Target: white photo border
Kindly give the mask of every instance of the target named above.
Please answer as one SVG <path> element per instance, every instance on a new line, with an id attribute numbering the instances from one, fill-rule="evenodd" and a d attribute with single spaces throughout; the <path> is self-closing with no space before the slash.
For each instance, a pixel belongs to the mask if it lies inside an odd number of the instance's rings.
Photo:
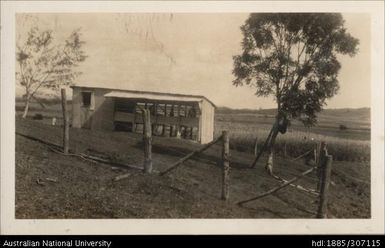
<path id="1" fill-rule="evenodd" d="M 384 1 L 245 1 L 129 1 L 125 2 L 85 1 L 1 1 L 1 175 L 1 193 L 0 234 L 7 234 L 384 234 L 384 100 Z M 371 66 L 371 219 L 365 219 L 62 219 L 15 219 L 15 75 L 15 14 L 20 13 L 88 13 L 143 12 L 224 13 L 253 12 L 330 12 L 353 13 L 369 13 L 371 17 Z"/>

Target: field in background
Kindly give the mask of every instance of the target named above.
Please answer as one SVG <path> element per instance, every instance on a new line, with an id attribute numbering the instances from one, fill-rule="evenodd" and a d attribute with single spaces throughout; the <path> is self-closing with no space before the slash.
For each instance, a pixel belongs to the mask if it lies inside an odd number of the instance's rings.
<path id="1" fill-rule="evenodd" d="M 276 152 L 280 155 L 285 155 L 285 149 L 287 154 L 292 157 L 298 156 L 314 148 L 317 142 L 324 141 L 328 144 L 328 150 L 335 160 L 344 161 L 370 161 L 370 109 L 329 109 L 319 113 L 319 120 L 316 126 L 309 128 L 304 127 L 301 123 L 294 121 L 288 129 L 286 134 L 278 136 L 276 144 Z M 215 135 L 219 136 L 222 130 L 230 130 L 231 147 L 239 151 L 254 152 L 255 139 L 258 138 L 258 148 L 262 146 L 272 126 L 275 116 L 275 110 L 259 110 L 255 111 L 247 110 L 232 110 L 224 108 L 219 108 L 216 113 L 215 120 Z M 339 125 L 343 125 L 347 129 L 341 130 Z"/>
<path id="2" fill-rule="evenodd" d="M 286 134 L 278 136 L 276 144 L 276 152 L 281 156 L 285 155 L 285 149 L 287 154 L 292 157 L 296 157 L 314 148 L 317 142 L 324 141 L 328 144 L 328 150 L 335 160 L 344 161 L 370 161 L 370 108 L 362 108 L 360 109 L 329 109 L 325 110 L 319 114 L 318 123 L 315 127 L 308 128 L 304 127 L 301 123 L 294 121 L 288 129 Z M 256 137 L 258 137 L 258 146 L 262 147 L 263 143 L 269 132 L 274 121 L 275 109 L 257 110 L 236 110 L 220 107 L 216 110 L 215 117 L 215 131 L 214 136 L 219 136 L 223 130 L 230 130 L 230 142 L 231 148 L 242 152 L 246 152 L 250 153 L 254 152 L 254 146 Z M 48 100 L 44 102 L 46 107 L 44 110 L 38 103 L 32 103 L 30 107 L 29 116 L 32 117 L 37 114 L 43 115 L 43 123 L 50 123 L 53 117 L 57 118 L 57 124 L 60 125 L 62 120 L 61 111 L 61 106 L 58 100 Z M 16 110 L 18 114 L 22 113 L 24 103 L 19 99 L 16 100 Z M 340 125 L 346 126 L 345 130 L 340 130 Z M 69 111 L 72 112 L 72 106 L 69 101 Z"/>

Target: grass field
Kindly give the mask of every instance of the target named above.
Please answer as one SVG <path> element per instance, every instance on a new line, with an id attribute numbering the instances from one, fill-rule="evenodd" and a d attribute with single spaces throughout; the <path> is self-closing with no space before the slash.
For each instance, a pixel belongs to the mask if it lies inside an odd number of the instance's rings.
<path id="1" fill-rule="evenodd" d="M 275 148 L 277 153 L 282 156 L 286 153 L 293 157 L 296 157 L 315 147 L 318 142 L 323 141 L 327 143 L 329 152 L 335 160 L 344 161 L 370 161 L 370 109 L 366 108 L 360 109 L 328 109 L 319 114 L 319 119 L 318 124 L 314 127 L 308 128 L 304 127 L 301 123 L 294 121 L 286 134 L 278 136 Z M 234 110 L 223 108 L 218 108 L 215 115 L 215 136 L 219 136 L 224 129 L 230 131 L 231 145 L 232 148 L 242 152 L 252 153 L 254 150 L 255 139 L 258 138 L 258 146 L 262 147 L 263 143 L 269 132 L 274 121 L 275 110 Z M 42 122 L 49 123 L 52 117 L 56 117 L 59 125 L 61 120 L 61 105 L 56 101 L 47 102 L 47 108 L 43 110 L 40 105 L 33 103 L 30 108 L 29 115 L 42 114 L 45 118 Z M 23 108 L 23 101 L 16 101 L 16 111 L 21 112 Z M 347 130 L 340 130 L 339 125 L 347 126 Z"/>
<path id="2" fill-rule="evenodd" d="M 200 155 L 193 158 L 171 173 L 161 178 L 157 174 L 188 153 L 201 146 L 197 143 L 169 138 L 153 137 L 153 161 L 155 173 L 150 175 L 145 174 L 138 170 L 123 168 L 101 163 L 96 163 L 73 156 L 66 156 L 52 151 L 44 144 L 26 137 L 27 136 L 60 146 L 62 138 L 60 105 L 56 103 L 43 110 L 37 105 L 32 105 L 29 119 L 16 118 L 16 218 L 28 219 L 41 218 L 314 218 L 317 207 L 317 199 L 314 195 L 289 187 L 258 201 L 252 202 L 240 207 L 234 204 L 238 201 L 247 199 L 277 186 L 279 182 L 269 176 L 264 169 L 264 156 L 254 169 L 247 169 L 254 157 L 246 141 L 267 132 L 272 117 L 264 117 L 270 113 L 246 114 L 241 111 L 234 114 L 217 111 L 215 128 L 217 134 L 225 127 L 230 129 L 232 137 L 230 184 L 230 198 L 228 202 L 220 201 L 221 185 L 220 145 L 215 145 Z M 330 187 L 329 218 L 370 218 L 370 165 L 368 161 L 337 161 L 333 162 L 332 183 Z M 142 135 L 130 133 L 97 131 L 70 128 L 70 150 L 75 153 L 84 153 L 141 168 L 143 162 Z M 274 169 L 277 174 L 285 178 L 290 178 L 309 168 L 302 160 L 292 162 L 285 158 L 277 156 Z M 285 135 L 293 140 L 297 137 L 296 145 L 304 144 L 300 137 L 304 134 L 339 141 L 347 138 L 302 130 L 293 130 Z M 315 188 L 317 181 L 317 173 L 313 173 L 298 182 L 306 188 Z M 358 144 L 370 141 L 363 138 L 366 131 L 350 131 L 359 133 L 346 140 Z M 320 131 L 335 120 L 340 116 L 332 117 L 325 114 L 325 125 L 317 127 Z M 352 129 L 367 125 L 351 120 L 347 125 Z M 129 177 L 121 181 L 113 182 L 114 177 L 129 172 Z M 57 126 L 50 126 L 51 116 L 56 116 L 58 120 Z M 31 119 L 38 112 L 46 117 L 42 120 Z M 22 109 L 21 104 L 17 102 L 17 116 Z M 253 118 L 263 119 L 254 126 Z M 239 145 L 246 144 L 245 152 Z M 240 123 L 236 123 L 231 118 L 236 118 Z M 243 121 L 237 116 L 245 116 Z"/>
<path id="3" fill-rule="evenodd" d="M 298 156 L 315 147 L 318 142 L 323 141 L 327 142 L 329 154 L 333 154 L 334 160 L 345 161 L 370 161 L 370 109 L 340 109 L 338 110 L 326 110 L 319 115 L 319 122 L 315 127 L 305 128 L 301 123 L 294 121 L 288 130 L 286 134 L 278 136 L 275 148 L 277 153 L 281 155 L 287 154 L 293 157 Z M 246 110 L 230 111 L 226 109 L 219 109 L 216 114 L 215 123 L 215 134 L 220 135 L 221 130 L 229 130 L 231 134 L 231 146 L 240 151 L 253 152 L 255 141 L 258 137 L 258 146 L 262 147 L 274 121 L 274 110 L 248 111 Z M 339 125 L 347 126 L 347 130 L 340 130 Z"/>

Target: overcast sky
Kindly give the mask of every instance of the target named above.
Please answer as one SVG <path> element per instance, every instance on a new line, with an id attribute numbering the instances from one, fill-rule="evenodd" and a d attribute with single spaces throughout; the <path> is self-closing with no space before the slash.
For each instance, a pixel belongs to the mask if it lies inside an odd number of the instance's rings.
<path id="1" fill-rule="evenodd" d="M 254 95 L 254 89 L 247 87 L 236 87 L 232 85 L 233 76 L 231 72 L 233 67 L 232 56 L 240 53 L 242 36 L 239 28 L 248 17 L 248 13 L 234 14 L 187 14 L 176 13 L 172 14 L 37 14 L 26 16 L 21 14 L 17 15 L 17 38 L 22 40 L 30 27 L 37 24 L 41 29 L 50 28 L 54 30 L 55 37 L 59 40 L 63 39 L 70 34 L 73 29 L 80 28 L 85 42 L 84 48 L 89 58 L 78 68 L 84 73 L 75 81 L 80 85 L 98 86 L 116 88 L 204 95 L 217 105 L 235 108 L 273 108 L 275 104 L 272 98 L 258 97 Z M 328 108 L 361 107 L 370 107 L 370 16 L 363 14 L 344 14 L 348 31 L 354 36 L 360 40 L 359 52 L 355 57 L 343 56 L 339 57 L 342 65 L 339 76 L 340 86 L 340 93 L 328 102 Z M 19 87 L 16 91 L 21 92 Z"/>

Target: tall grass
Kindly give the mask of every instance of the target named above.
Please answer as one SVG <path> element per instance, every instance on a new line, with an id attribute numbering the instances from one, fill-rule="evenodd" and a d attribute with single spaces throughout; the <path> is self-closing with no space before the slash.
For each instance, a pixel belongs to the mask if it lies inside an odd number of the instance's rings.
<path id="1" fill-rule="evenodd" d="M 291 157 L 296 157 L 310 150 L 315 148 L 316 144 L 322 141 L 326 142 L 329 154 L 333 155 L 333 159 L 341 161 L 370 161 L 370 141 L 366 141 L 340 138 L 307 132 L 301 131 L 288 130 L 287 134 L 279 134 L 276 141 L 275 148 L 276 154 L 280 155 L 284 155 L 286 145 L 286 154 Z M 217 121 L 215 125 L 215 136 L 219 136 L 223 130 L 228 130 L 230 133 L 230 148 L 236 150 L 246 152 L 253 152 L 256 138 L 258 138 L 258 147 L 261 148 L 270 131 L 271 125 L 262 125 L 247 123 L 241 123 L 222 121 Z"/>

